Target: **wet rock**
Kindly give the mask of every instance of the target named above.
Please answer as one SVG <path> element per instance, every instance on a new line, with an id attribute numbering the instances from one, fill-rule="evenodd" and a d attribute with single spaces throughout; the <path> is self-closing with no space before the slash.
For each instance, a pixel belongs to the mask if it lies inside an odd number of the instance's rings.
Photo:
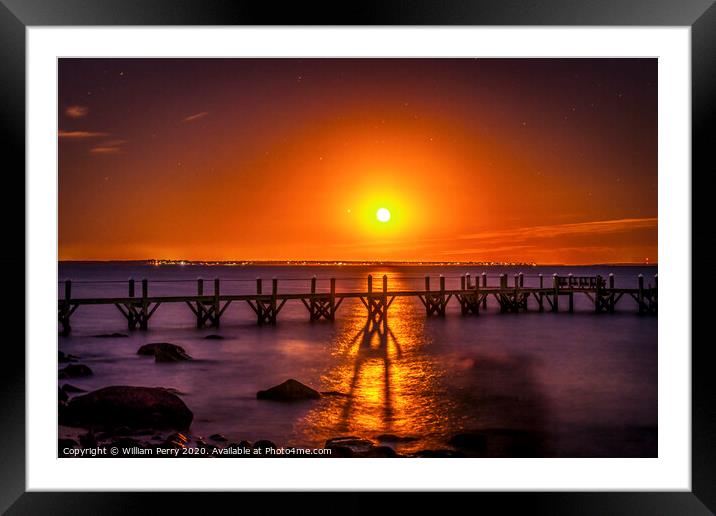
<path id="1" fill-rule="evenodd" d="M 490 453 L 499 456 L 522 457 L 536 457 L 543 456 L 543 451 L 542 447 L 544 436 L 539 432 L 528 430 L 509 428 L 489 428 L 481 431 L 489 443 Z"/>
<path id="2" fill-rule="evenodd" d="M 448 442 L 449 445 L 462 450 L 469 450 L 470 452 L 485 453 L 487 450 L 487 437 L 482 433 L 465 433 L 454 435 Z"/>
<path id="3" fill-rule="evenodd" d="M 258 455 L 265 455 L 267 449 L 276 449 L 277 445 L 273 442 L 269 440 L 257 440 L 253 446 L 253 450 L 258 450 Z"/>
<path id="4" fill-rule="evenodd" d="M 91 429 L 88 433 L 79 435 L 80 445 L 85 448 L 93 448 L 97 446 L 97 440 L 94 433 Z"/>
<path id="5" fill-rule="evenodd" d="M 205 335 L 204 339 L 211 340 L 223 340 L 225 337 L 215 334 Z"/>
<path id="6" fill-rule="evenodd" d="M 193 359 L 180 347 L 171 345 L 173 347 L 159 347 L 155 349 L 155 362 L 177 362 L 184 361 Z"/>
<path id="7" fill-rule="evenodd" d="M 174 433 L 167 437 L 167 439 L 159 446 L 165 448 L 186 448 L 189 440 L 187 436 L 181 433 Z"/>
<path id="8" fill-rule="evenodd" d="M 63 449 L 68 448 L 74 448 L 78 446 L 79 446 L 78 442 L 72 439 L 66 438 L 62 438 L 58 439 L 58 447 L 59 453 L 62 457 L 63 453 Z"/>
<path id="9" fill-rule="evenodd" d="M 208 438 L 214 441 L 221 442 L 225 442 L 229 440 L 223 435 L 219 433 L 217 433 L 212 435 Z"/>
<path id="10" fill-rule="evenodd" d="M 119 333 L 115 332 L 115 333 L 104 334 L 100 334 L 93 336 L 96 338 L 127 338 L 128 336 L 127 334 Z"/>
<path id="11" fill-rule="evenodd" d="M 64 402 L 68 401 L 69 397 L 68 395 L 63 389 L 59 388 L 58 389 L 58 399 L 60 402 Z"/>
<path id="12" fill-rule="evenodd" d="M 243 440 L 238 443 L 238 444 L 240 447 L 245 448 L 252 449 L 253 447 L 252 443 L 248 441 L 244 440 Z"/>
<path id="13" fill-rule="evenodd" d="M 355 455 L 350 448 L 341 446 L 336 446 L 331 448 L 331 454 L 321 455 L 321 457 L 344 458 L 350 458 L 355 457 Z"/>
<path id="14" fill-rule="evenodd" d="M 270 388 L 266 390 L 257 392 L 257 399 L 263 400 L 284 401 L 295 401 L 311 399 L 319 399 L 321 396 L 319 392 L 293 379 L 289 379 L 281 384 Z"/>
<path id="15" fill-rule="evenodd" d="M 150 356 L 154 356 L 156 362 L 175 362 L 179 361 L 190 360 L 192 357 L 188 355 L 183 347 L 174 344 L 161 342 L 163 343 L 152 343 L 146 344 L 140 347 L 137 352 L 138 355 Z"/>
<path id="16" fill-rule="evenodd" d="M 430 449 L 423 449 L 425 450 L 420 450 L 414 454 L 415 457 L 432 458 L 443 458 L 464 457 L 464 454 L 453 450 L 443 449 L 432 450 Z"/>
<path id="17" fill-rule="evenodd" d="M 73 393 L 86 392 L 86 390 L 80 388 L 70 384 L 65 384 L 63 385 L 62 385 L 61 389 L 67 393 Z"/>
<path id="18" fill-rule="evenodd" d="M 58 351 L 58 362 L 61 363 L 76 361 L 79 357 L 69 354 L 67 354 L 59 350 Z"/>
<path id="19" fill-rule="evenodd" d="M 179 396 L 180 396 L 187 394 L 183 392 L 178 390 L 179 389 L 164 387 L 158 387 L 168 392 L 176 395 Z"/>
<path id="20" fill-rule="evenodd" d="M 394 434 L 382 434 L 375 437 L 376 440 L 380 442 L 403 443 L 418 441 L 418 437 L 406 436 L 398 436 Z"/>
<path id="21" fill-rule="evenodd" d="M 360 454 L 369 451 L 374 445 L 373 441 L 354 436 L 347 436 L 345 437 L 338 437 L 327 440 L 324 447 L 329 449 L 342 448 L 348 448 L 355 454 Z"/>
<path id="22" fill-rule="evenodd" d="M 120 437 L 113 439 L 111 444 L 118 447 L 123 448 L 123 447 L 130 448 L 135 446 L 142 448 L 144 447 L 141 441 L 130 437 Z"/>
<path id="23" fill-rule="evenodd" d="M 193 418 L 193 414 L 179 397 L 160 388 L 121 386 L 106 387 L 74 398 L 69 402 L 65 411 L 63 424 L 115 428 L 119 426 L 126 426 L 132 428 L 168 428 L 183 429 L 188 428 Z"/>
<path id="24" fill-rule="evenodd" d="M 89 376 L 93 374 L 91 369 L 87 366 L 82 364 L 71 364 L 59 370 L 58 375 L 59 379 L 79 377 Z"/>
<path id="25" fill-rule="evenodd" d="M 175 350 L 180 353 L 186 353 L 185 349 L 181 346 L 170 343 L 162 342 L 155 343 L 150 343 L 143 345 L 137 350 L 137 354 L 140 355 L 155 356 L 157 349 L 170 350 Z"/>
<path id="26" fill-rule="evenodd" d="M 393 458 L 399 456 L 392 447 L 385 446 L 374 446 L 369 449 L 361 455 L 362 457 L 373 458 Z"/>

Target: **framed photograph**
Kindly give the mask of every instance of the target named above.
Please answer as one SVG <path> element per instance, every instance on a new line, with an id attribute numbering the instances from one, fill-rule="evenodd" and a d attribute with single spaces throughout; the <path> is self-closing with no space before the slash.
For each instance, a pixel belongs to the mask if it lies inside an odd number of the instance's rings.
<path id="1" fill-rule="evenodd" d="M 707 514 L 714 509 L 712 385 L 707 354 L 692 339 L 692 243 L 692 169 L 704 168 L 713 115 L 716 9 L 709 2 L 506 5 L 479 2 L 437 7 L 383 3 L 350 14 L 306 9 L 273 13 L 242 5 L 158 4 L 139 7 L 110 1 L 96 4 L 7 1 L 1 6 L 5 153 L 16 158 L 15 197 L 3 207 L 8 222 L 25 212 L 25 225 L 8 230 L 24 256 L 10 259 L 5 311 L 10 322 L 25 314 L 24 348 L 8 349 L 10 365 L 2 408 L 9 443 L 1 452 L 4 475 L 2 509 L 15 514 L 46 512 L 96 513 L 147 505 L 138 491 L 470 491 L 510 509 L 586 513 L 652 511 Z"/>

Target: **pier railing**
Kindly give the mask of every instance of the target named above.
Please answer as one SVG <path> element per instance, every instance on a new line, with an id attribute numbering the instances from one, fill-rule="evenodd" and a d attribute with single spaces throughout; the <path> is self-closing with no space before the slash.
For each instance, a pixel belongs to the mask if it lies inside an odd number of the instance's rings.
<path id="1" fill-rule="evenodd" d="M 567 301 L 567 312 L 574 312 L 574 295 L 585 295 L 592 303 L 596 313 L 613 313 L 623 296 L 630 297 L 636 302 L 639 314 L 656 314 L 658 301 L 658 277 L 654 275 L 654 283 L 645 286 L 643 275 L 638 275 L 636 288 L 615 288 L 614 276 L 560 276 L 556 273 L 549 279 L 538 273 L 535 286 L 525 286 L 523 273 L 515 274 L 511 283 L 507 274 L 501 274 L 497 285 L 489 285 L 487 273 L 474 276 L 466 274 L 451 279 L 460 279 L 458 288 L 446 288 L 446 276 L 440 275 L 436 286 L 429 275 L 424 277 L 424 288 L 389 290 L 387 275 L 382 276 L 380 285 L 375 289 L 372 274 L 365 277 L 365 288 L 353 289 L 338 289 L 336 278 L 328 278 L 328 289 L 317 290 L 317 277 L 288 280 L 303 282 L 305 290 L 279 292 L 279 278 L 273 278 L 265 285 L 262 277 L 247 281 L 255 282 L 255 292 L 235 293 L 222 292 L 222 282 L 243 281 L 248 280 L 223 280 L 216 278 L 207 285 L 202 278 L 195 279 L 196 293 L 188 295 L 150 295 L 150 283 L 185 282 L 195 280 L 140 280 L 130 279 L 126 281 L 127 295 L 100 297 L 73 297 L 73 282 L 69 279 L 61 283 L 63 294 L 58 301 L 58 319 L 64 335 L 71 332 L 71 318 L 80 306 L 114 305 L 124 317 L 130 330 L 139 329 L 146 330 L 152 316 L 162 304 L 173 303 L 186 304 L 194 317 L 198 328 L 219 326 L 222 317 L 232 303 L 245 302 L 254 312 L 258 325 L 275 324 L 281 311 L 288 301 L 301 302 L 307 309 L 310 321 L 334 320 L 338 309 L 345 299 L 359 299 L 366 308 L 368 320 L 378 324 L 386 324 L 389 307 L 397 297 L 412 297 L 420 300 L 428 316 L 445 316 L 447 306 L 453 298 L 458 302 L 462 315 L 477 315 L 486 310 L 488 298 L 493 298 L 499 306 L 499 311 L 516 313 L 528 311 L 530 299 L 538 312 L 560 312 L 560 300 Z M 84 282 L 98 284 L 104 282 Z"/>

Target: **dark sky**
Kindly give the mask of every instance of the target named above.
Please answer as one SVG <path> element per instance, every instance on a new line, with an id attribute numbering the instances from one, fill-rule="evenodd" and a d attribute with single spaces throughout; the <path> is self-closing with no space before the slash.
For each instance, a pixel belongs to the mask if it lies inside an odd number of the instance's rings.
<path id="1" fill-rule="evenodd" d="M 532 261 L 544 263 L 657 262 L 657 59 L 61 59 L 59 66 L 59 111 L 60 259 L 335 259 Z M 380 207 L 390 211 L 390 221 L 380 222 L 375 216 Z"/>

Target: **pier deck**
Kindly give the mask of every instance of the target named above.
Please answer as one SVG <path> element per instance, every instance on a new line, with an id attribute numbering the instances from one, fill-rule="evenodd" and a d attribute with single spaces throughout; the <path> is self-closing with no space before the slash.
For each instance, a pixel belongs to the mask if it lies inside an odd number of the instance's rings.
<path id="1" fill-rule="evenodd" d="M 232 303 L 247 303 L 256 315 L 258 324 L 275 324 L 282 308 L 288 301 L 301 301 L 308 311 L 310 321 L 334 320 L 338 309 L 345 299 L 360 299 L 366 309 L 369 321 L 378 324 L 386 324 L 388 311 L 395 298 L 402 297 L 418 298 L 426 309 L 426 315 L 444 316 L 449 302 L 454 299 L 460 306 L 462 315 L 478 315 L 486 309 L 488 297 L 495 298 L 502 312 L 516 313 L 529 311 L 528 300 L 534 299 L 538 312 L 559 312 L 561 299 L 567 302 L 567 312 L 574 312 L 574 295 L 583 295 L 590 299 L 596 313 L 613 313 L 623 296 L 631 297 L 636 303 L 639 314 L 656 314 L 658 305 L 658 277 L 654 275 L 654 285 L 645 286 L 643 275 L 638 275 L 636 288 L 615 288 L 612 274 L 605 278 L 598 276 L 552 276 L 549 287 L 545 285 L 544 277 L 539 274 L 539 287 L 525 287 L 523 274 L 514 275 L 514 284 L 509 286 L 506 273 L 499 276 L 499 285 L 489 286 L 485 274 L 473 278 L 467 274 L 460 277 L 460 289 L 445 289 L 445 277 L 439 276 L 439 289 L 432 290 L 429 276 L 425 276 L 425 288 L 420 290 L 388 290 L 388 276 L 383 276 L 381 289 L 373 289 L 373 276 L 367 276 L 367 288 L 363 291 L 337 291 L 335 278 L 331 278 L 329 292 L 316 292 L 316 276 L 306 280 L 311 288 L 302 293 L 279 293 L 277 278 L 271 279 L 271 293 L 263 293 L 263 279 L 256 279 L 256 294 L 222 294 L 220 290 L 221 280 L 215 278 L 212 294 L 204 294 L 204 280 L 197 279 L 197 291 L 195 295 L 149 296 L 149 280 L 141 280 L 141 294 L 136 296 L 134 279 L 128 280 L 128 296 L 72 298 L 72 280 L 64 281 L 64 298 L 58 300 L 58 320 L 65 335 L 71 332 L 71 317 L 80 306 L 114 305 L 126 319 L 129 329 L 147 329 L 150 318 L 162 304 L 175 303 L 186 304 L 194 315 L 198 329 L 209 326 L 218 327 L 222 316 Z"/>

